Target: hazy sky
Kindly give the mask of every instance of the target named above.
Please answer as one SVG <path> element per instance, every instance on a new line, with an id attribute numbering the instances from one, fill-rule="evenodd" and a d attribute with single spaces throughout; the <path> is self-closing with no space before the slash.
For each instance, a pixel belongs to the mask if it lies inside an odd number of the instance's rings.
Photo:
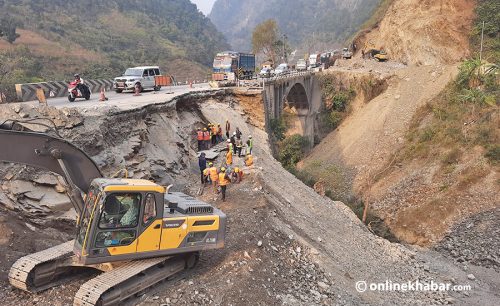
<path id="1" fill-rule="evenodd" d="M 198 8 L 203 14 L 208 15 L 210 12 L 214 3 L 217 0 L 191 0 L 192 3 L 196 4 Z"/>

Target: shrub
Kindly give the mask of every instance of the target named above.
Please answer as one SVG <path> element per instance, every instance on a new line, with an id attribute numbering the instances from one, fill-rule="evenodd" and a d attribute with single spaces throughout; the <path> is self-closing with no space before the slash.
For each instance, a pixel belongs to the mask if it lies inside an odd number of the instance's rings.
<path id="1" fill-rule="evenodd" d="M 302 159 L 308 146 L 308 142 L 307 139 L 300 135 L 296 134 L 286 138 L 280 143 L 279 148 L 278 159 L 286 169 L 293 169 L 298 162 Z"/>

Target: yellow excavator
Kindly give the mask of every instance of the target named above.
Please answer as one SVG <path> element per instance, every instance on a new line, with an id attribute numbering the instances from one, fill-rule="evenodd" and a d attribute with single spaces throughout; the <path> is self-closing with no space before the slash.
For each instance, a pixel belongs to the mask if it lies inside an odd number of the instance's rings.
<path id="1" fill-rule="evenodd" d="M 8 276 L 10 285 L 29 292 L 39 292 L 85 274 L 85 269 L 95 269 L 104 272 L 82 284 L 74 299 L 74 305 L 117 305 L 160 281 L 196 264 L 200 251 L 223 248 L 225 239 L 226 215 L 215 207 L 180 192 L 171 192 L 167 188 L 146 180 L 130 179 L 103 178 L 99 168 L 89 156 L 75 146 L 59 137 L 41 133 L 27 131 L 16 121 L 0 123 L 0 161 L 25 164 L 51 171 L 62 176 L 67 184 L 67 193 L 78 215 L 75 239 L 42 251 L 22 257 L 13 264 Z"/>

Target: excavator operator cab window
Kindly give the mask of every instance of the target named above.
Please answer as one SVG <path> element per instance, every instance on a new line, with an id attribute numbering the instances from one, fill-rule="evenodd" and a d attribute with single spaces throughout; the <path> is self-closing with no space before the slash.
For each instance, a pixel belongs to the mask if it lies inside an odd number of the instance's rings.
<path id="1" fill-rule="evenodd" d="M 139 210 L 141 201 L 141 193 L 125 193 L 123 194 L 111 194 L 106 198 L 99 222 L 99 228 L 113 228 L 136 227 L 138 223 Z"/>
<path id="2" fill-rule="evenodd" d="M 121 246 L 130 244 L 135 240 L 139 218 L 139 214 L 141 202 L 141 193 L 116 193 L 107 195 L 99 220 L 99 231 L 96 236 L 95 247 Z"/>

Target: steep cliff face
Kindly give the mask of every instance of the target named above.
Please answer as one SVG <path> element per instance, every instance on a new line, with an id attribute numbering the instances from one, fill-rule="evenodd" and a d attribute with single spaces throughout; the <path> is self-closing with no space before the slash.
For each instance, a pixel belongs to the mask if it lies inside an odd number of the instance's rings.
<path id="1" fill-rule="evenodd" d="M 365 20 L 369 18 L 373 10 L 381 0 L 323 0 L 319 1 L 297 0 L 262 0 L 250 1 L 228 0 L 217 0 L 209 17 L 216 26 L 226 37 L 235 50 L 251 50 L 251 35 L 254 28 L 258 23 L 271 18 L 276 20 L 280 28 L 292 43 L 298 46 L 307 46 L 311 48 L 310 53 L 327 46 L 331 48 L 333 44 L 339 44 L 354 33 Z"/>
<path id="2" fill-rule="evenodd" d="M 396 0 L 391 5 L 382 19 L 376 26 L 361 33 L 356 39 L 359 49 L 384 48 L 392 59 L 398 61 L 409 64 L 450 64 L 458 62 L 469 55 L 469 35 L 471 31 L 474 12 L 475 1 L 459 0 L 442 0 L 438 1 L 426 0 Z"/>

